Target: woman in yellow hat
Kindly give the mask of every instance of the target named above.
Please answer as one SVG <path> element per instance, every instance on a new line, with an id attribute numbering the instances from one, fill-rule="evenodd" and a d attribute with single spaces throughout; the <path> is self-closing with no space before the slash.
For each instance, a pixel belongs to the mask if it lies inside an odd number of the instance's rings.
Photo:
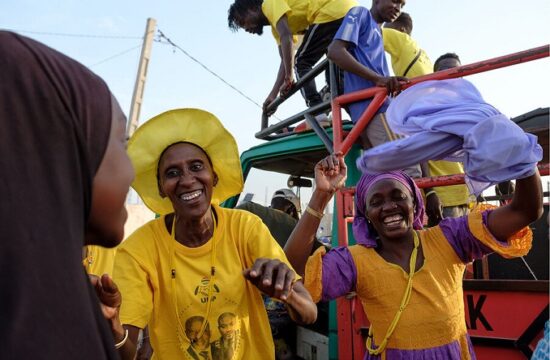
<path id="1" fill-rule="evenodd" d="M 308 324 L 316 319 L 316 308 L 309 295 L 293 271 L 284 253 L 259 218 L 247 212 L 219 207 L 221 202 L 242 191 L 243 181 L 237 146 L 233 138 L 213 114 L 197 109 L 180 109 L 166 112 L 150 120 L 137 130 L 128 145 L 128 151 L 136 170 L 136 178 L 133 185 L 147 206 L 161 217 L 142 226 L 121 245 L 116 255 L 114 277 L 124 300 L 120 309 L 120 320 L 129 334 L 122 353 L 133 356 L 139 331 L 148 325 L 155 358 L 166 359 L 274 359 L 274 349 L 268 320 L 262 301 L 261 292 L 285 302 L 294 320 Z"/>

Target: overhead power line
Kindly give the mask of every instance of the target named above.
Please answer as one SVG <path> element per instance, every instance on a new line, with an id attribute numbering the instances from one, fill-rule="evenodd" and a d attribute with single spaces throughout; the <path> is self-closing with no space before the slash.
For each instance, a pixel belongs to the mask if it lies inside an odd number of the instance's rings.
<path id="1" fill-rule="evenodd" d="M 86 34 L 69 33 L 47 32 L 33 31 L 27 30 L 9 29 L 5 29 L 7 30 L 19 33 L 35 34 L 39 35 L 58 36 L 64 37 L 87 38 L 113 39 L 125 40 L 134 39 L 141 39 L 144 37 L 138 36 L 126 36 L 108 35 Z"/>
<path id="2" fill-rule="evenodd" d="M 101 64 L 116 58 L 132 51 L 141 47 L 141 44 L 135 46 L 118 53 L 104 59 L 88 66 L 89 67 L 93 67 Z"/>
<path id="3" fill-rule="evenodd" d="M 188 52 L 175 43 L 167 37 L 164 34 L 161 30 L 157 29 L 159 34 L 159 38 L 157 42 L 168 44 L 179 50 L 190 59 L 199 65 L 207 71 L 239 94 L 246 99 L 261 109 L 263 109 L 263 107 L 240 90 L 236 87 L 227 81 L 200 61 L 194 57 Z M 163 38 L 166 42 L 162 42 Z"/>

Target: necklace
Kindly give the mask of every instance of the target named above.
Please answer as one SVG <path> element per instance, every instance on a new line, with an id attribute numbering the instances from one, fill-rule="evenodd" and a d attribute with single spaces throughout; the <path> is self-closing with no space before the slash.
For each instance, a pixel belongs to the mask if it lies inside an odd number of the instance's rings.
<path id="1" fill-rule="evenodd" d="M 412 291 L 413 277 L 414 277 L 419 244 L 419 240 L 417 232 L 413 230 L 413 234 L 414 246 L 411 255 L 409 264 L 410 266 L 407 285 L 405 292 L 401 301 L 400 306 L 391 323 L 381 344 L 375 349 L 372 348 L 373 328 L 372 322 L 369 328 L 368 336 L 366 342 L 366 347 L 370 355 L 378 355 L 384 352 L 388 341 L 396 327 L 404 310 L 408 304 L 411 297 Z"/>
<path id="2" fill-rule="evenodd" d="M 185 329 L 182 324 L 179 316 L 179 312 L 176 289 L 176 270 L 174 264 L 175 251 L 174 246 L 176 241 L 175 234 L 177 218 L 176 214 L 174 212 L 174 217 L 172 225 L 171 238 L 170 262 L 171 274 L 171 285 L 172 299 L 174 306 L 179 331 L 178 336 L 182 347 L 184 342 L 180 334 L 185 333 Z M 213 229 L 212 236 L 212 241 L 210 275 L 208 285 L 208 293 L 207 306 L 200 330 L 194 339 L 190 339 L 192 344 L 193 343 L 197 342 L 203 335 L 208 325 L 208 319 L 211 311 L 212 299 L 216 270 L 215 264 L 216 256 L 216 242 L 213 235 L 214 231 Z M 213 225 L 214 230 L 217 226 L 216 216 L 212 215 Z"/>

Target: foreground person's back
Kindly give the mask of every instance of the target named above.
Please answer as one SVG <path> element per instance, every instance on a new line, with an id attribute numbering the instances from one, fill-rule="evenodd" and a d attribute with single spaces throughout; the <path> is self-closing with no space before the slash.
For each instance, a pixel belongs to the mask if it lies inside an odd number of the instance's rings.
<path id="1" fill-rule="evenodd" d="M 110 143 L 111 125 L 111 95 L 105 83 L 77 62 L 35 41 L 7 32 L 0 32 L 0 180 L 2 198 L 0 202 L 0 323 L 0 358 L 7 359 L 117 359 L 112 335 L 102 314 L 93 289 L 90 285 L 81 263 L 81 250 L 96 206 L 92 207 L 92 185 L 96 190 L 94 180 Z M 119 211 L 119 198 L 113 197 L 110 207 L 122 215 L 116 221 L 122 220 L 124 214 Z M 130 173 L 120 185 L 131 180 Z M 122 169 L 131 169 L 122 163 Z"/>

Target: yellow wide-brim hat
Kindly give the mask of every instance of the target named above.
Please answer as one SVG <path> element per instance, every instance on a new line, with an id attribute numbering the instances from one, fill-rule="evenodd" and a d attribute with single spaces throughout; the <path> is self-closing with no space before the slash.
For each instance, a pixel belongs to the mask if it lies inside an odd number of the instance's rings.
<path id="1" fill-rule="evenodd" d="M 136 175 L 132 186 L 138 193 L 148 208 L 160 215 L 168 214 L 174 211 L 172 204 L 167 197 L 163 198 L 160 196 L 157 182 L 157 170 L 160 156 L 165 149 L 171 145 L 180 142 L 189 142 L 202 148 L 211 159 L 214 171 L 218 176 L 219 180 L 213 189 L 212 202 L 218 204 L 231 197 L 243 191 L 243 178 L 237 145 L 235 139 L 223 126 L 217 117 L 210 113 L 200 109 L 187 108 L 167 111 L 149 120 L 137 129 L 128 142 L 128 153 L 134 167 Z"/>

